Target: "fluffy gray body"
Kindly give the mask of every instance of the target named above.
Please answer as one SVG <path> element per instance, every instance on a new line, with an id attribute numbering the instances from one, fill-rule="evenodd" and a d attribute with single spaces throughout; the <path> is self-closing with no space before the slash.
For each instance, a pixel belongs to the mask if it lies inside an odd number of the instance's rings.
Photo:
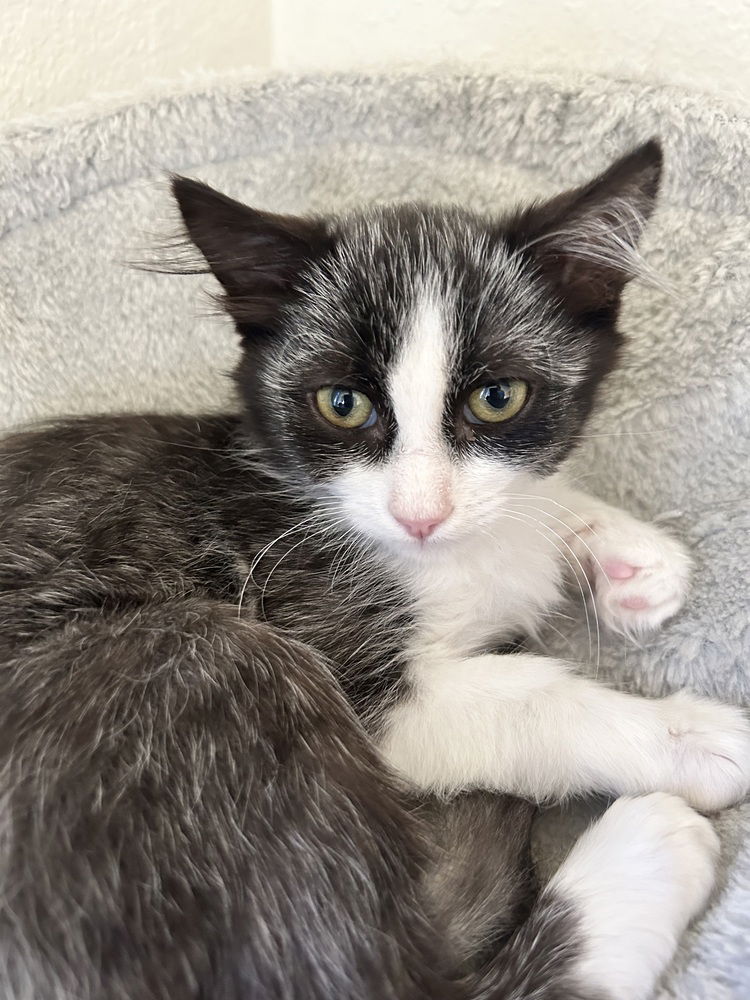
<path id="1" fill-rule="evenodd" d="M 335 588 L 329 572 L 337 546 L 299 546 L 273 570 L 282 553 L 270 550 L 247 582 L 246 560 L 299 519 L 299 510 L 239 453 L 240 427 L 235 419 L 143 417 L 83 420 L 6 441 L 3 451 L 2 508 L 8 531 L 0 542 L 0 655 L 3 665 L 2 755 L 5 762 L 2 901 L 0 905 L 3 994 L 11 998 L 229 998 L 511 996 L 515 945 L 508 943 L 508 971 L 478 975 L 474 958 L 508 936 L 529 900 L 527 848 L 531 806 L 477 794 L 429 810 L 387 771 L 350 706 L 380 701 L 395 680 L 396 651 L 405 646 L 404 596 L 394 581 L 369 576 L 369 602 L 355 596 L 366 569 L 355 557 L 338 564 Z M 548 936 L 539 956 L 525 948 L 521 974 L 551 997 L 571 997 L 564 975 L 551 984 L 544 970 L 550 945 L 575 953 L 575 916 L 551 897 L 539 905 Z M 482 857 L 482 868 L 455 866 L 459 848 L 467 860 Z M 452 826 L 451 810 L 473 821 Z"/>

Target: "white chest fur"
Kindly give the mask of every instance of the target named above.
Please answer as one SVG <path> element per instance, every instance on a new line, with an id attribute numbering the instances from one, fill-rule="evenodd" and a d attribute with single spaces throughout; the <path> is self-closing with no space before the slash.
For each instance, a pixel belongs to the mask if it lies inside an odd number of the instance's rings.
<path id="1" fill-rule="evenodd" d="M 507 517 L 500 520 L 467 543 L 437 548 L 410 568 L 418 628 L 413 652 L 415 660 L 425 654 L 447 658 L 462 657 L 518 636 L 533 633 L 540 620 L 560 599 L 565 564 L 560 543 L 554 540 L 546 527 L 531 520 Z"/>

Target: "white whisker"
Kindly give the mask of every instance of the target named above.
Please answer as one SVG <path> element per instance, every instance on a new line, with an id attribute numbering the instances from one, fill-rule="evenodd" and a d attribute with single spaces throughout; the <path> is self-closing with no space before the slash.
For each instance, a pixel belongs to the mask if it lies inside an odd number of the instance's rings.
<path id="1" fill-rule="evenodd" d="M 611 587 L 611 583 L 599 559 L 584 537 L 577 531 L 571 528 L 567 522 L 560 518 L 529 503 L 525 509 L 534 510 L 545 517 L 548 517 L 567 528 L 576 539 L 584 546 L 594 562 L 601 572 L 604 580 Z M 595 538 L 599 537 L 595 529 L 581 517 L 571 510 L 558 502 L 551 500 L 555 505 L 564 509 L 573 514 L 580 519 L 587 529 Z M 546 498 L 528 496 L 523 499 L 548 499 Z M 512 500 L 513 506 L 518 506 L 520 502 Z M 512 496 L 521 496 L 523 495 L 517 494 Z"/>
<path id="2" fill-rule="evenodd" d="M 576 552 L 564 538 L 550 526 L 541 521 L 531 514 L 527 514 L 521 511 L 503 511 L 507 515 L 516 515 L 520 518 L 526 518 L 549 532 L 566 547 L 575 561 L 587 585 L 592 607 L 596 632 L 596 659 L 595 663 L 597 676 L 600 665 L 600 653 L 601 647 L 599 619 L 593 589 L 583 566 Z M 583 605 L 589 644 L 589 661 L 592 657 L 592 651 L 591 626 L 587 599 L 579 575 L 563 551 L 558 550 L 570 567 L 580 591 Z M 548 539 L 551 543 L 553 539 Z"/>

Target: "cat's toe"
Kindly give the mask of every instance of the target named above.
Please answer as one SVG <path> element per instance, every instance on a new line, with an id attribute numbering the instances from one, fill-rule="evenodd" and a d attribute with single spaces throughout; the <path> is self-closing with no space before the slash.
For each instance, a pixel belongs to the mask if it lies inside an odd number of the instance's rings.
<path id="1" fill-rule="evenodd" d="M 698 698 L 688 692 L 679 692 L 659 702 L 667 728 L 668 766 L 670 774 L 664 786 L 686 798 L 693 807 L 705 812 L 714 812 L 742 801 L 750 791 L 750 721 L 740 708 Z"/>
<path id="2" fill-rule="evenodd" d="M 637 634 L 656 629 L 682 607 L 688 590 L 690 567 L 689 557 L 681 544 L 655 527 L 641 525 L 636 536 L 615 530 L 603 531 L 591 544 L 588 563 L 592 575 L 597 610 L 604 623 L 614 631 Z"/>
<path id="3" fill-rule="evenodd" d="M 595 591 L 599 615 L 612 630 L 621 632 L 640 633 L 654 630 L 679 611 L 684 602 L 687 580 L 674 572 L 672 568 L 663 563 L 655 566 L 630 566 L 631 573 L 628 578 L 610 576 L 605 572 L 602 579 L 596 578 Z"/>

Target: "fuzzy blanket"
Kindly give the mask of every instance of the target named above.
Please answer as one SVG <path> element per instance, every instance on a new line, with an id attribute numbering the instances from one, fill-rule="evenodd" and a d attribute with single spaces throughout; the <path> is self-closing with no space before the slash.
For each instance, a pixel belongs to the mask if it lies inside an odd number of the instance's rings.
<path id="1" fill-rule="evenodd" d="M 750 124 L 707 100 L 666 89 L 600 79 L 505 78 L 444 71 L 419 75 L 234 78 L 134 104 L 75 110 L 56 119 L 5 128 L 0 137 L 0 426 L 53 415 L 120 409 L 213 410 L 231 398 L 226 377 L 237 349 L 228 322 L 211 315 L 207 278 L 175 278 L 125 268 L 174 223 L 163 178 L 168 170 L 194 175 L 254 205 L 285 211 L 341 209 L 365 200 L 428 199 L 496 210 L 522 197 L 545 195 L 591 176 L 622 151 L 655 134 L 663 139 L 667 175 L 658 211 L 646 239 L 645 254 L 676 294 L 631 285 L 621 321 L 631 341 L 625 367 L 611 380 L 608 399 L 582 440 L 573 471 L 586 488 L 641 515 L 664 519 L 689 542 L 697 564 L 689 606 L 663 633 L 640 645 L 602 636 L 600 674 L 625 687 L 657 694 L 685 686 L 745 704 L 750 703 L 750 634 L 746 608 L 750 393 L 748 389 L 748 321 L 750 317 Z M 661 998 L 724 1000 L 750 997 L 750 805 L 717 818 L 724 845 L 722 884 L 707 915 L 689 935 L 660 993 Z M 572 625 L 561 651 L 593 665 L 586 634 Z M 548 852 L 576 818 L 573 813 L 546 823 L 540 842 Z"/>

